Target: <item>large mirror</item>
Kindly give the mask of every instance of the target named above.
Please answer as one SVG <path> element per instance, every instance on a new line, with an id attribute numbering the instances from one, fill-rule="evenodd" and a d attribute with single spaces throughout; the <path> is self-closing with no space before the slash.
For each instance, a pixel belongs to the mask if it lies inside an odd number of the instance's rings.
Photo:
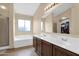
<path id="1" fill-rule="evenodd" d="M 52 7 L 52 11 L 50 11 L 50 12 L 48 11 L 47 12 L 45 11 L 44 17 L 45 16 L 44 19 L 45 19 L 45 32 L 52 32 L 52 33 L 61 33 L 61 34 L 72 34 L 72 35 L 79 35 L 79 3 L 74 4 L 74 3 L 63 3 L 63 4 L 61 4 L 61 6 L 55 7 L 55 9 Z M 57 4 L 60 5 L 60 4 Z M 62 7 L 63 6 L 63 7 Z M 49 12 L 49 13 L 48 13 Z"/>

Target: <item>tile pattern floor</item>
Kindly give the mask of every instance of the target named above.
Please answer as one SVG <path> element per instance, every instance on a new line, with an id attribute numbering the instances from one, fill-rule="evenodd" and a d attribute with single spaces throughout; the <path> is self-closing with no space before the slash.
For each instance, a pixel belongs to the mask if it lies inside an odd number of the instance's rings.
<path id="1" fill-rule="evenodd" d="M 14 49 L 10 49 L 5 51 L 2 53 L 0 53 L 0 56 L 38 56 L 35 52 L 33 47 L 32 46 L 30 47 L 26 47 Z"/>

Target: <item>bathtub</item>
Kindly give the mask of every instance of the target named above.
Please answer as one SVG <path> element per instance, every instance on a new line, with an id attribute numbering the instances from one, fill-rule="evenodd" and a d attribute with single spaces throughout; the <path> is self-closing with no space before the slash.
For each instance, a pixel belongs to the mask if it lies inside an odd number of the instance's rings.
<path id="1" fill-rule="evenodd" d="M 14 48 L 22 47 L 27 46 L 33 45 L 33 35 L 17 35 L 19 36 L 15 36 L 14 44 Z"/>

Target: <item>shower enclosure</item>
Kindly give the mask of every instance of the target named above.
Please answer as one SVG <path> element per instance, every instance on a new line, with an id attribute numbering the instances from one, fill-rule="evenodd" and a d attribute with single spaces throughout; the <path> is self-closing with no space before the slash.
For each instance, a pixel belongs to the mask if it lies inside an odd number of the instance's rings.
<path id="1" fill-rule="evenodd" d="M 0 47 L 8 46 L 9 44 L 9 18 L 7 17 L 1 18 L 0 16 Z"/>

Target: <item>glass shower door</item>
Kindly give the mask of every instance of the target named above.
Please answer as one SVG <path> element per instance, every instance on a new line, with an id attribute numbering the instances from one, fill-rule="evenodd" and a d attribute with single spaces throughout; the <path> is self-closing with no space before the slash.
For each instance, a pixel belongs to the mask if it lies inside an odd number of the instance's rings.
<path id="1" fill-rule="evenodd" d="M 0 47 L 7 46 L 9 45 L 9 19 L 7 18 L 0 18 Z"/>

